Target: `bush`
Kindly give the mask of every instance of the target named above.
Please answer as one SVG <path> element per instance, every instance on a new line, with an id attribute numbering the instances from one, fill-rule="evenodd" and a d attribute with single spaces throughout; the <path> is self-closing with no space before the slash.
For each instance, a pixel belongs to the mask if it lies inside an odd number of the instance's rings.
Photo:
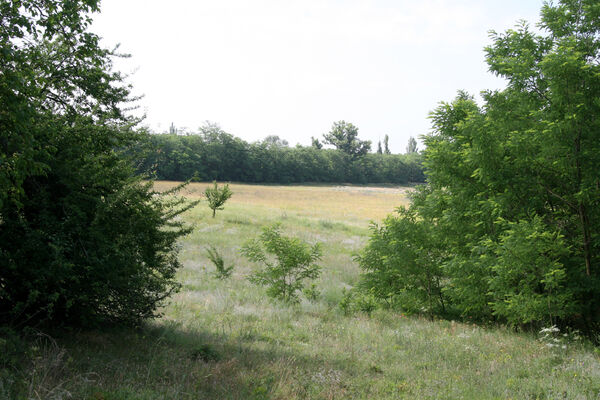
<path id="1" fill-rule="evenodd" d="M 495 314 L 504 318 L 511 324 L 516 325 L 527 324 L 533 321 L 553 325 L 557 318 L 563 319 L 574 311 L 574 293 L 568 286 L 568 273 L 562 261 L 568 258 L 569 250 L 562 235 L 555 231 L 549 230 L 537 216 L 531 219 L 508 224 L 508 229 L 504 231 L 498 243 L 489 242 L 489 246 L 496 256 L 495 262 L 492 267 L 494 274 L 490 280 L 491 305 Z"/>
<path id="2" fill-rule="evenodd" d="M 321 258 L 321 251 L 319 242 L 311 247 L 297 238 L 286 237 L 281 234 L 280 225 L 277 224 L 271 227 L 264 228 L 259 240 L 249 241 L 242 249 L 242 254 L 253 262 L 264 264 L 264 268 L 251 275 L 250 281 L 256 284 L 267 286 L 267 294 L 272 297 L 290 303 L 298 303 L 298 292 L 302 290 L 306 279 L 316 279 L 320 274 L 320 267 L 313 263 Z"/>
<path id="3" fill-rule="evenodd" d="M 194 204 L 152 190 L 152 185 L 136 178 L 133 163 L 124 156 L 146 136 L 132 128 L 139 121 L 126 115 L 120 107 L 131 102 L 130 88 L 119 73 L 112 71 L 113 53 L 99 47 L 99 38 L 85 30 L 91 21 L 86 13 L 98 10 L 97 1 L 25 1 L 3 3 L 0 36 L 0 192 L 0 322 L 22 326 L 48 320 L 53 323 L 92 325 L 108 321 L 137 323 L 142 319 L 156 315 L 156 309 L 168 295 L 179 288 L 174 273 L 180 265 L 177 259 L 177 239 L 191 230 L 175 218 Z"/>
<path id="4" fill-rule="evenodd" d="M 338 305 L 345 315 L 351 315 L 357 312 L 363 312 L 369 316 L 380 307 L 380 301 L 371 293 L 359 288 L 354 288 L 350 290 L 343 289 L 343 296 Z"/>
<path id="5" fill-rule="evenodd" d="M 357 258 L 360 266 L 364 271 L 360 284 L 360 289 L 378 301 L 399 308 L 408 313 L 444 313 L 446 306 L 442 290 L 443 271 L 440 266 L 443 253 L 433 231 L 432 223 L 419 218 L 413 210 L 400 208 L 397 215 L 388 216 L 381 227 L 373 226 L 369 243 Z"/>

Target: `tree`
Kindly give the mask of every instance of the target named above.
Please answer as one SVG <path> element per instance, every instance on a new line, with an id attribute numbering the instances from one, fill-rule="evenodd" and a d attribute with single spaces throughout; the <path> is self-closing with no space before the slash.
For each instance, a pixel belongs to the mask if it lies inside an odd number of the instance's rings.
<path id="1" fill-rule="evenodd" d="M 377 152 L 377 154 L 381 154 L 383 153 L 382 148 L 381 141 L 378 141 Z"/>
<path id="2" fill-rule="evenodd" d="M 247 242 L 242 249 L 242 254 L 253 262 L 264 264 L 264 268 L 252 274 L 250 281 L 259 285 L 268 286 L 267 295 L 291 303 L 298 302 L 298 292 L 302 291 L 305 279 L 316 279 L 320 274 L 320 267 L 314 263 L 321 258 L 320 244 L 315 244 L 311 247 L 297 238 L 292 238 L 282 235 L 280 225 L 264 228 L 259 240 Z"/>
<path id="3" fill-rule="evenodd" d="M 206 188 L 205 193 L 208 203 L 209 207 L 213 212 L 212 217 L 215 218 L 216 210 L 223 210 L 223 206 L 226 201 L 232 196 L 233 192 L 229 189 L 229 185 L 227 183 L 223 188 L 219 188 L 216 181 L 212 182 L 214 184 L 212 188 L 210 187 Z"/>
<path id="4" fill-rule="evenodd" d="M 346 154 L 351 160 L 355 160 L 366 154 L 370 151 L 371 145 L 371 141 L 362 141 L 358 139 L 358 128 L 351 124 L 344 121 L 339 121 L 334 123 L 329 133 L 323 135 L 324 139 L 324 143 L 333 145 L 339 150 Z"/>
<path id="5" fill-rule="evenodd" d="M 311 146 L 317 149 L 322 149 L 323 145 L 322 144 L 318 139 L 319 138 L 311 137 Z"/>
<path id="6" fill-rule="evenodd" d="M 417 148 L 417 142 L 415 138 L 411 136 L 408 141 L 407 147 L 406 149 L 406 153 L 409 154 L 417 153 L 418 149 Z"/>
<path id="7" fill-rule="evenodd" d="M 533 33 L 525 22 L 502 34 L 492 33 L 493 42 L 486 50 L 486 59 L 491 71 L 507 80 L 506 90 L 484 92 L 481 107 L 466 93 L 460 91 L 454 102 L 441 104 L 431 114 L 433 130 L 423 138 L 426 145 L 424 152 L 428 188 L 414 199 L 411 208 L 419 221 L 428 221 L 446 253 L 440 262 L 443 275 L 441 290 L 451 307 L 464 316 L 482 320 L 495 320 L 523 327 L 537 327 L 550 324 L 574 326 L 592 332 L 600 330 L 600 182 L 598 175 L 600 156 L 600 75 L 600 10 L 595 0 L 564 0 L 555 4 L 547 4 L 542 7 L 540 33 Z M 400 267 L 409 269 L 419 256 L 407 254 Z M 394 244 L 404 237 L 391 235 L 388 240 Z"/>
<path id="8" fill-rule="evenodd" d="M 121 105 L 131 103 L 130 88 L 119 73 L 112 71 L 114 53 L 99 46 L 99 37 L 87 31 L 90 12 L 98 11 L 97 1 L 25 1 L 0 3 L 0 199 L 0 322 L 22 325 L 41 322 L 92 325 L 107 321 L 134 323 L 154 315 L 164 299 L 179 288 L 174 274 L 180 265 L 177 259 L 177 240 L 191 229 L 175 218 L 193 205 L 180 198 L 166 197 L 135 176 L 132 164 L 125 154 L 146 136 L 131 129 L 138 121 L 124 114 Z"/>
<path id="9" fill-rule="evenodd" d="M 263 144 L 267 147 L 288 147 L 289 145 L 288 141 L 284 139 L 281 139 L 279 136 L 275 135 L 269 135 L 263 139 L 262 144 Z"/>
<path id="10" fill-rule="evenodd" d="M 386 134 L 384 137 L 384 154 L 391 154 L 391 152 L 389 148 L 389 136 Z"/>

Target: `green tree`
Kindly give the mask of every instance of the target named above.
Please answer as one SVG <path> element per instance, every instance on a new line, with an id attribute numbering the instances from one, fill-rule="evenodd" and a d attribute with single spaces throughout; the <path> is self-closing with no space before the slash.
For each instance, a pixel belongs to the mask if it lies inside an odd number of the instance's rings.
<path id="1" fill-rule="evenodd" d="M 389 148 L 389 136 L 386 134 L 384 137 L 384 154 L 391 154 L 391 152 Z"/>
<path id="2" fill-rule="evenodd" d="M 383 154 L 382 146 L 381 141 L 378 141 L 377 150 L 377 154 Z"/>
<path id="3" fill-rule="evenodd" d="M 214 180 L 212 189 L 211 187 L 206 188 L 205 192 L 205 196 L 207 199 L 209 208 L 212 209 L 213 213 L 212 215 L 214 219 L 216 214 L 216 210 L 223 210 L 223 206 L 228 199 L 234 194 L 229 188 L 229 184 L 225 184 L 223 187 L 219 188 L 217 182 Z"/>
<path id="4" fill-rule="evenodd" d="M 407 147 L 406 150 L 406 154 L 408 154 L 417 153 L 418 149 L 417 146 L 417 142 L 415 138 L 411 136 L 408 141 Z"/>
<path id="5" fill-rule="evenodd" d="M 322 144 L 319 140 L 318 138 L 312 137 L 311 138 L 311 146 L 317 149 L 322 149 L 323 145 Z"/>
<path id="6" fill-rule="evenodd" d="M 246 243 L 242 249 L 242 254 L 251 261 L 264 265 L 263 269 L 252 274 L 250 278 L 251 282 L 268 287 L 267 294 L 272 297 L 291 303 L 298 302 L 298 292 L 302 291 L 306 279 L 316 279 L 320 274 L 320 267 L 314 263 L 321 258 L 320 243 L 310 246 L 296 238 L 287 237 L 281 234 L 281 229 L 278 224 L 271 227 L 264 228 L 259 240 L 254 240 Z"/>
<path id="7" fill-rule="evenodd" d="M 448 255 L 441 260 L 443 278 L 441 290 L 451 307 L 466 316 L 483 320 L 496 320 L 520 326 L 535 326 L 551 324 L 579 326 L 589 332 L 600 330 L 600 187 L 598 173 L 600 162 L 600 106 L 600 8 L 595 0 L 564 0 L 555 5 L 547 4 L 541 9 L 541 33 L 533 33 L 525 22 L 502 34 L 492 33 L 493 43 L 486 50 L 486 58 L 491 71 L 507 80 L 506 90 L 483 92 L 484 105 L 480 106 L 468 95 L 461 92 L 453 102 L 441 104 L 432 114 L 433 129 L 425 138 L 424 157 L 428 186 L 424 196 L 417 196 L 410 207 L 419 220 L 428 221 Z M 409 256 L 403 268 L 408 268 L 417 257 Z M 390 242 L 402 237 L 391 236 Z"/>
<path id="8" fill-rule="evenodd" d="M 357 258 L 363 272 L 360 288 L 381 302 L 409 313 L 445 314 L 446 310 L 445 298 L 442 292 L 443 271 L 441 267 L 444 253 L 441 243 L 437 239 L 432 221 L 423 219 L 412 209 L 399 208 L 396 215 L 390 215 L 384 221 L 382 226 L 372 225 L 372 233 L 369 243 Z"/>
<path id="9" fill-rule="evenodd" d="M 354 160 L 365 155 L 370 151 L 371 145 L 371 141 L 363 141 L 358 139 L 358 128 L 352 124 L 344 121 L 339 121 L 334 123 L 329 133 L 323 135 L 324 139 L 324 143 L 333 145 L 334 146 L 345 154 L 352 160 Z"/>
<path id="10" fill-rule="evenodd" d="M 45 322 L 92 325 L 105 321 L 122 321 L 133 323 L 155 315 L 157 308 L 168 295 L 179 288 L 174 274 L 180 265 L 176 258 L 178 238 L 191 230 L 175 218 L 191 206 L 182 199 L 154 192 L 150 183 L 144 183 L 134 176 L 134 169 L 126 154 L 144 135 L 133 130 L 136 120 L 125 115 L 121 106 L 131 102 L 130 89 L 119 73 L 112 71 L 113 52 L 100 48 L 98 36 L 86 31 L 90 22 L 89 13 L 98 10 L 98 1 L 0 1 L 0 206 L 0 322 L 24 325 Z"/>

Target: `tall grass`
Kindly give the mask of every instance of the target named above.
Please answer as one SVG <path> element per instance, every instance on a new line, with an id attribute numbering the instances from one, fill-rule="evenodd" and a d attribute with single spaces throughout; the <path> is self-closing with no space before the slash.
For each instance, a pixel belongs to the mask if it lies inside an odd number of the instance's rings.
<path id="1" fill-rule="evenodd" d="M 357 283 L 359 269 L 352 257 L 367 241 L 369 220 L 379 220 L 405 200 L 400 189 L 231 185 L 234 195 L 214 220 L 207 205 L 202 204 L 185 216 L 196 224 L 196 230 L 181 243 L 184 267 L 178 274 L 183 287 L 163 311 L 165 316 L 141 328 L 78 332 L 48 332 L 52 339 L 27 341 L 27 346 L 38 348 L 23 365 L 20 376 L 28 398 L 139 399 L 572 399 L 597 399 L 600 395 L 600 352 L 588 344 L 574 341 L 551 347 L 536 334 L 516 333 L 500 327 L 488 328 L 449 321 L 431 321 L 382 310 L 370 314 L 345 315 L 337 305 L 345 291 Z M 246 281 L 253 268 L 238 252 L 246 239 L 258 236 L 262 226 L 281 221 L 285 233 L 307 241 L 323 243 L 322 276 L 315 282 L 322 295 L 315 301 L 303 300 L 298 306 L 288 306 L 267 298 L 262 289 Z M 214 279 L 215 268 L 204 251 L 208 245 L 218 250 L 225 264 L 235 266 L 228 280 Z M 193 184 L 190 195 L 195 197 L 205 185 Z"/>

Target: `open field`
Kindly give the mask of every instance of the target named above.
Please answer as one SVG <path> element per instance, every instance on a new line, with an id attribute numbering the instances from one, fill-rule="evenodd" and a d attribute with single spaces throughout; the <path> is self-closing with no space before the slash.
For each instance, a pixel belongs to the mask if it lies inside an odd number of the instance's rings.
<path id="1" fill-rule="evenodd" d="M 580 342 L 564 342 L 552 348 L 532 334 L 518 334 L 502 328 L 486 328 L 449 321 L 430 321 L 378 309 L 372 316 L 360 314 L 345 316 L 337 306 L 345 288 L 355 286 L 360 271 L 352 256 L 367 242 L 369 221 L 378 221 L 406 201 L 404 188 L 236 185 L 231 185 L 234 195 L 214 219 L 204 202 L 185 217 L 197 227 L 182 243 L 181 259 L 185 267 L 178 274 L 183 287 L 164 310 L 164 317 L 136 330 L 54 333 L 52 339 L 40 335 L 29 373 L 23 377 L 31 398 L 148 399 L 589 399 L 600 399 L 600 351 Z M 255 267 L 238 253 L 244 242 L 259 235 L 262 226 L 280 222 L 286 234 L 323 244 L 322 275 L 316 282 L 322 296 L 315 303 L 304 300 L 297 306 L 285 306 L 264 296 L 264 289 L 247 282 L 247 276 Z M 215 246 L 235 271 L 229 280 L 216 280 L 205 250 L 208 245 Z M 195 183 L 185 189 L 190 197 L 199 196 L 208 184 Z M 157 186 L 164 190 L 172 183 L 158 182 Z"/>

